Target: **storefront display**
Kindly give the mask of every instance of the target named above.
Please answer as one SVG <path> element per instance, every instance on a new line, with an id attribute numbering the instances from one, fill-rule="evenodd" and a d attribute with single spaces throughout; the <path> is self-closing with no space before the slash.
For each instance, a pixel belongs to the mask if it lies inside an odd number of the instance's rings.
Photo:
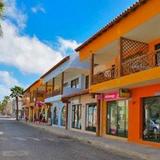
<path id="1" fill-rule="evenodd" d="M 72 108 L 72 128 L 81 129 L 81 120 L 82 110 L 81 105 L 73 105 Z"/>
<path id="2" fill-rule="evenodd" d="M 53 113 L 53 123 L 54 125 L 58 125 L 58 112 L 57 107 L 55 107 Z"/>
<path id="3" fill-rule="evenodd" d="M 128 101 L 124 100 L 121 100 L 117 101 L 112 101 L 107 103 L 107 134 L 109 134 L 123 137 L 127 137 L 128 133 Z"/>
<path id="4" fill-rule="evenodd" d="M 144 123 L 143 136 L 144 140 L 159 142 L 160 142 L 160 96 L 156 96 L 158 97 L 152 97 L 143 99 L 144 116 Z"/>
<path id="5" fill-rule="evenodd" d="M 65 126 L 66 122 L 66 108 L 65 105 L 62 109 L 61 116 L 61 126 Z"/>
<path id="6" fill-rule="evenodd" d="M 96 122 L 97 112 L 97 108 L 96 104 L 88 104 L 86 110 L 86 130 L 91 131 L 97 132 L 96 131 Z"/>

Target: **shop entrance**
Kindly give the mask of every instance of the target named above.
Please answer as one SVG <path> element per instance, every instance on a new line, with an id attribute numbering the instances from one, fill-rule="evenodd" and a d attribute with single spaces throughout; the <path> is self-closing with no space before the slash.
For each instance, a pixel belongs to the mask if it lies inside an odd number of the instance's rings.
<path id="1" fill-rule="evenodd" d="M 123 137 L 127 137 L 128 135 L 128 101 L 124 100 L 119 100 L 121 101 L 112 101 L 107 103 L 107 134 Z"/>

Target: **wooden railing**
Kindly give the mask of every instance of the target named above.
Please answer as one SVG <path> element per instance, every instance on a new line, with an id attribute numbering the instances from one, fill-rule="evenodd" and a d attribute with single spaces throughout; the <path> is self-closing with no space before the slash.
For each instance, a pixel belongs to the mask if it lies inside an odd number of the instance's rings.
<path id="1" fill-rule="evenodd" d="M 114 67 L 110 68 L 104 71 L 97 74 L 93 75 L 92 80 L 92 84 L 95 84 L 100 83 L 104 81 L 106 81 L 117 78 L 118 76 L 118 74 L 119 72 L 117 67 Z"/>
<path id="2" fill-rule="evenodd" d="M 160 65 L 160 54 L 154 53 L 149 53 L 145 54 L 139 54 L 139 56 L 137 56 L 130 58 L 126 59 L 125 62 L 122 62 L 122 76 L 128 75 L 133 73 L 138 72 L 152 68 Z"/>
<path id="3" fill-rule="evenodd" d="M 158 66 L 160 66 L 160 53 L 149 53 L 145 54 L 138 54 L 134 56 L 128 58 L 123 62 L 121 64 L 121 68 L 115 67 L 110 68 L 104 71 L 97 74 L 93 75 L 92 80 L 92 84 L 95 84 L 100 83 L 106 81 L 107 81 L 118 78 L 118 77 L 127 75 L 138 72 L 152 68 Z"/>
<path id="4" fill-rule="evenodd" d="M 51 91 L 46 94 L 46 98 L 53 97 L 54 96 L 62 94 L 61 93 L 61 89 L 57 89 L 52 92 L 53 91 Z"/>

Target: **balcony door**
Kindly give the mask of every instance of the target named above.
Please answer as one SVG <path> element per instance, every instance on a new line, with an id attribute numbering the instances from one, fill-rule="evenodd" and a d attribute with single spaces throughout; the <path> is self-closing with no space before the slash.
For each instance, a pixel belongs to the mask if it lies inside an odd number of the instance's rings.
<path id="1" fill-rule="evenodd" d="M 123 137 L 127 137 L 128 135 L 128 106 L 127 101 L 123 101 L 125 100 L 121 101 L 116 101 L 108 102 L 107 105 L 108 106 L 107 109 L 107 134 Z"/>

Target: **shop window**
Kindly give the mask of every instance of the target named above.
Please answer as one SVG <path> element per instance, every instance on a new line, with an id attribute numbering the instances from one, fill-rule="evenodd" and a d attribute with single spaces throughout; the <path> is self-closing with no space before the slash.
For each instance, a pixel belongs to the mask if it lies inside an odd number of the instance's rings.
<path id="1" fill-rule="evenodd" d="M 61 125 L 64 126 L 66 125 L 66 108 L 65 105 L 62 109 L 61 116 Z"/>
<path id="2" fill-rule="evenodd" d="M 78 88 L 79 82 L 79 78 L 77 78 L 71 81 L 71 88 Z"/>
<path id="3" fill-rule="evenodd" d="M 127 137 L 128 135 L 128 102 L 124 100 L 120 100 L 122 101 L 116 101 L 108 102 L 107 105 L 107 134 L 123 137 Z"/>
<path id="4" fill-rule="evenodd" d="M 96 104 L 88 104 L 86 110 L 86 130 L 96 132 L 96 125 L 97 113 L 97 109 Z"/>
<path id="5" fill-rule="evenodd" d="M 58 125 L 58 112 L 57 107 L 55 107 L 53 113 L 53 123 L 54 125 Z"/>
<path id="6" fill-rule="evenodd" d="M 85 78 L 85 89 L 88 89 L 89 87 L 89 76 L 88 74 Z"/>
<path id="7" fill-rule="evenodd" d="M 156 57 L 155 56 L 156 60 L 156 65 L 158 65 L 159 67 L 160 63 L 160 43 L 155 45 Z"/>
<path id="8" fill-rule="evenodd" d="M 144 123 L 143 136 L 144 140 L 152 141 L 156 142 L 160 142 L 160 96 L 158 97 L 154 97 L 146 98 L 143 100 L 144 116 Z"/>
<path id="9" fill-rule="evenodd" d="M 81 105 L 73 105 L 72 108 L 72 128 L 81 129 L 81 113 L 82 115 L 81 111 L 82 113 Z"/>

